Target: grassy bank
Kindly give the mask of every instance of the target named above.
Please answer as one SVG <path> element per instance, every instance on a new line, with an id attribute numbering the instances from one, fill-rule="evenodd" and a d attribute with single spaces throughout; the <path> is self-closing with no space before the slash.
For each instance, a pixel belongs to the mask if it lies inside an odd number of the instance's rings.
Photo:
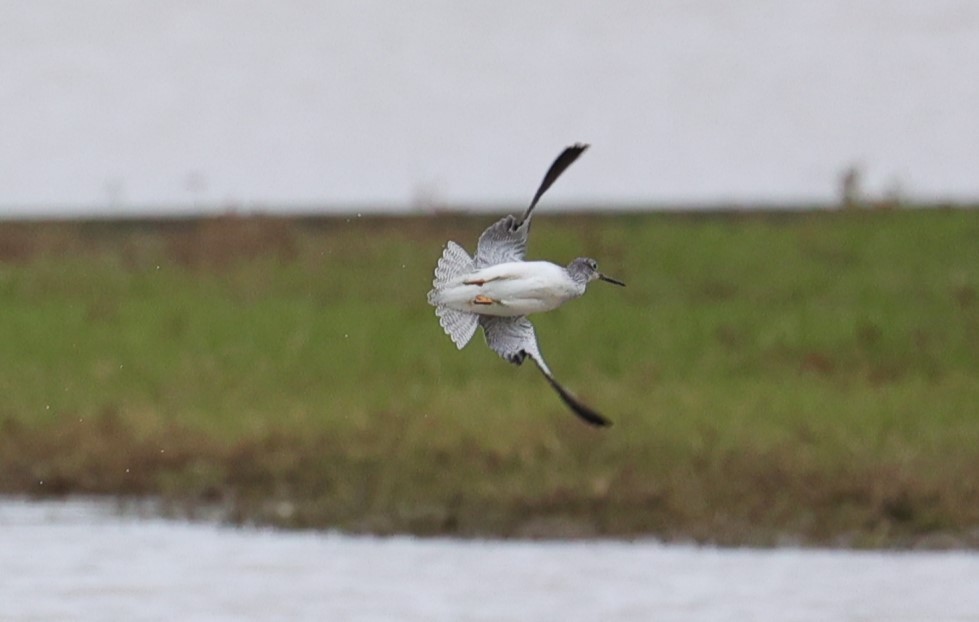
<path id="1" fill-rule="evenodd" d="M 602 270 L 629 283 L 625 290 L 596 283 L 584 298 L 535 320 L 542 349 L 557 377 L 616 422 L 611 430 L 590 430 L 568 413 L 533 368 L 505 364 L 477 340 L 459 353 L 443 333 L 424 298 L 444 239 L 455 239 L 470 249 L 490 217 L 289 220 L 235 218 L 149 223 L 0 223 L 0 491 L 43 495 L 79 492 L 159 495 L 181 508 L 220 507 L 231 520 L 368 531 L 484 535 L 648 535 L 735 544 L 769 544 L 781 541 L 871 546 L 949 541 L 977 545 L 979 517 L 979 210 L 769 214 L 539 217 L 529 255 L 564 262 L 582 253 L 598 258 Z"/>

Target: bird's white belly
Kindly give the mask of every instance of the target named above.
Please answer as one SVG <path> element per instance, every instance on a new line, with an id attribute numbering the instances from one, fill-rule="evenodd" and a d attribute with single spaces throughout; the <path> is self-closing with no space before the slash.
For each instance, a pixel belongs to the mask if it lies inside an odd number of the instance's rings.
<path id="1" fill-rule="evenodd" d="M 519 316 L 553 310 L 572 298 L 580 296 L 580 289 L 563 268 L 549 262 L 538 261 L 534 262 L 513 262 L 487 267 L 459 279 L 441 291 L 440 302 L 451 308 L 472 313 L 499 316 Z"/>

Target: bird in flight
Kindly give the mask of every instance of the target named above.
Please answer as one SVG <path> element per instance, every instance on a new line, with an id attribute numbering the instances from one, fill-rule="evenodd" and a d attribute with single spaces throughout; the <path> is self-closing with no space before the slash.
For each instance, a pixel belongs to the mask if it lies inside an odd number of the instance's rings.
<path id="1" fill-rule="evenodd" d="M 486 229 L 479 238 L 474 259 L 456 242 L 448 242 L 436 266 L 432 290 L 428 292 L 427 300 L 434 307 L 441 326 L 460 350 L 468 343 L 480 325 L 483 329 L 488 346 L 506 360 L 519 365 L 529 356 L 565 404 L 587 423 L 597 426 L 610 426 L 610 421 L 580 401 L 557 381 L 542 357 L 533 327 L 527 315 L 553 310 L 570 300 L 582 296 L 590 282 L 597 279 L 620 286 L 625 284 L 601 273 L 595 260 L 582 256 L 564 267 L 545 261 L 526 261 L 525 257 L 532 213 L 541 197 L 559 177 L 589 146 L 579 143 L 566 148 L 550 166 L 527 209 L 520 219 L 509 214 Z"/>

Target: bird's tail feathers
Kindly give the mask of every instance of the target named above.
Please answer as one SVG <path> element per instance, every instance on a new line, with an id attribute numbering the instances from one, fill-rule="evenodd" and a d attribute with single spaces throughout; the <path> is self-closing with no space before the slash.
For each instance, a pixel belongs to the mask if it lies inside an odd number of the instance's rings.
<path id="1" fill-rule="evenodd" d="M 430 304 L 438 304 L 437 294 L 452 281 L 475 270 L 475 262 L 463 248 L 453 241 L 449 241 L 446 246 L 436 266 L 433 283 L 433 288 L 428 294 L 428 300 Z"/>
<path id="2" fill-rule="evenodd" d="M 436 314 L 443 329 L 456 345 L 458 349 L 462 349 L 471 339 L 476 331 L 477 325 L 478 315 L 449 308 L 443 305 L 436 305 Z"/>
<path id="3" fill-rule="evenodd" d="M 459 349 L 463 348 L 470 340 L 476 331 L 478 315 L 450 308 L 442 303 L 440 295 L 442 290 L 453 281 L 476 270 L 473 258 L 457 243 L 449 241 L 446 246 L 435 270 L 435 277 L 432 284 L 433 288 L 428 294 L 427 298 L 428 302 L 436 307 L 436 314 L 442 327 Z"/>

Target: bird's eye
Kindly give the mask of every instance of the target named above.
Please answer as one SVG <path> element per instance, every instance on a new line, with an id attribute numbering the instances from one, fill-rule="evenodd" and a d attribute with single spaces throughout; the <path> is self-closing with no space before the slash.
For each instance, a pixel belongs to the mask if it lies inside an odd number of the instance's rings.
<path id="1" fill-rule="evenodd" d="M 593 261 L 590 261 L 589 264 L 591 269 L 595 270 L 596 268 L 597 270 L 597 262 Z"/>

